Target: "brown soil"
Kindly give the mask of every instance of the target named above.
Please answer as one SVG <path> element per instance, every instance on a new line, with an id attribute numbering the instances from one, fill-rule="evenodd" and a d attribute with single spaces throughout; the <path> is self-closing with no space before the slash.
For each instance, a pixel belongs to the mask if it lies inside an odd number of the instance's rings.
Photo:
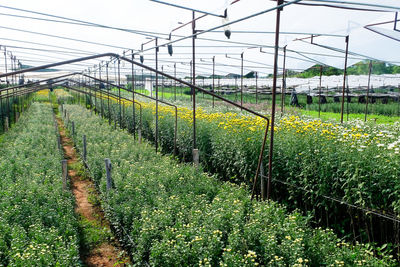
<path id="1" fill-rule="evenodd" d="M 88 199 L 89 195 L 94 194 L 88 190 L 94 186 L 92 181 L 85 179 L 78 175 L 76 171 L 68 167 L 68 175 L 71 181 L 71 188 L 76 200 L 76 205 L 75 212 L 81 215 L 89 221 L 96 221 L 103 227 L 110 228 L 108 221 L 105 219 L 104 214 L 100 207 L 91 205 Z M 124 255 L 123 251 L 116 242 L 108 243 L 104 242 L 95 248 L 85 252 L 84 258 L 81 259 L 88 267 L 96 266 L 109 267 L 118 266 L 125 266 L 128 262 L 127 258 L 121 259 L 121 255 Z M 68 166 L 77 162 L 77 155 L 72 141 L 65 133 L 64 125 L 61 119 L 57 118 L 58 125 L 60 130 L 61 142 L 64 150 L 64 154 L 68 164 Z"/>

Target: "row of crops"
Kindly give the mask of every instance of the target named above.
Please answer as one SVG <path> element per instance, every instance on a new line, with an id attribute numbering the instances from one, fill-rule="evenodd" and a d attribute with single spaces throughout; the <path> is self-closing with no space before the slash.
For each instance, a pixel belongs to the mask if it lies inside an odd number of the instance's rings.
<path id="1" fill-rule="evenodd" d="M 32 94 L 25 95 L 21 96 L 8 96 L 6 91 L 0 91 L 0 134 L 4 133 L 7 129 L 13 125 L 18 119 L 19 114 L 26 108 L 27 108 L 32 98 Z"/>
<path id="2" fill-rule="evenodd" d="M 308 219 L 296 212 L 288 213 L 284 207 L 273 202 L 251 202 L 249 194 L 244 185 L 240 186 L 227 182 L 222 182 L 189 165 L 179 164 L 174 160 L 155 152 L 154 147 L 145 142 L 139 145 L 129 133 L 109 125 L 107 121 L 77 105 L 64 105 L 69 121 L 74 121 L 75 129 L 74 141 L 79 151 L 83 149 L 82 137 L 86 134 L 87 146 L 87 162 L 91 175 L 101 194 L 103 208 L 124 245 L 129 248 L 130 254 L 136 265 L 167 266 L 218 266 L 291 265 L 295 266 L 324 264 L 331 265 L 388 265 L 392 264 L 386 255 L 379 259 L 373 257 L 371 250 L 359 245 L 353 246 L 341 241 L 329 230 L 309 228 Z M 112 163 L 113 189 L 107 190 L 104 163 L 104 158 L 110 158 Z"/>
<path id="3" fill-rule="evenodd" d="M 61 168 L 60 161 L 62 157 L 58 149 L 52 109 L 49 104 L 34 103 L 21 117 L 11 130 L 4 134 L 0 143 L 0 171 L 1 175 L 0 184 L 0 266 L 79 266 L 79 240 L 77 220 L 74 214 L 74 199 L 71 193 L 62 189 Z"/>
<path id="4" fill-rule="evenodd" d="M 400 183 L 398 178 L 400 174 L 399 133 L 400 124 L 384 125 L 366 124 L 360 121 L 353 121 L 342 125 L 313 119 L 307 119 L 293 116 L 281 118 L 276 127 L 273 173 L 273 198 L 284 203 L 291 209 L 300 208 L 312 211 L 318 221 L 353 239 L 364 242 L 399 243 L 399 228 L 396 219 L 400 209 Z M 197 142 L 200 153 L 200 161 L 205 170 L 218 175 L 219 179 L 251 185 L 255 171 L 257 158 L 266 124 L 260 119 L 235 113 L 210 112 L 199 108 L 197 112 Z M 178 108 L 178 131 L 177 145 L 179 157 L 189 162 L 192 158 L 192 111 L 186 108 Z M 160 145 L 165 153 L 172 153 L 173 147 L 175 109 L 165 106 L 159 106 L 159 116 Z M 143 109 L 142 118 L 136 106 L 136 130 L 141 127 L 142 135 L 154 143 L 155 129 L 155 104 L 141 101 Z M 98 111 L 118 122 L 120 109 L 116 98 L 110 102 L 110 111 L 107 101 L 96 101 Z M 128 101 L 123 101 L 121 125 L 132 131 L 132 104 Z M 90 105 L 95 105 L 94 97 L 87 97 L 85 101 Z M 266 156 L 264 162 L 265 167 L 268 160 Z M 69 94 L 69 102 L 74 101 Z"/>

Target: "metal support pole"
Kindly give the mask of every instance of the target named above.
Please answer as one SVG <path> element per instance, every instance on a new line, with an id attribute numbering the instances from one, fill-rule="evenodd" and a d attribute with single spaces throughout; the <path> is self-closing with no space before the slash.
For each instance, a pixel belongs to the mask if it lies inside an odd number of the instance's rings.
<path id="1" fill-rule="evenodd" d="M 135 109 L 135 85 L 134 68 L 134 64 L 132 63 L 131 67 L 131 71 L 132 79 L 131 77 L 132 91 L 132 106 L 133 112 L 132 110 L 133 120 L 132 118 L 133 126 L 133 132 L 134 140 L 136 137 L 136 130 L 135 132 L 136 126 Z M 132 62 L 134 59 L 134 54 L 132 49 Z"/>
<path id="2" fill-rule="evenodd" d="M 283 116 L 284 110 L 285 95 L 286 83 L 286 46 L 287 48 L 286 44 L 284 47 L 284 51 L 283 68 L 282 80 L 281 93 L 281 116 Z"/>
<path id="3" fill-rule="evenodd" d="M 212 60 L 213 64 L 213 68 L 212 81 L 212 91 L 214 94 L 215 86 L 215 81 L 214 83 L 215 79 L 215 56 L 213 56 Z M 215 105 L 215 99 L 213 95 L 212 100 L 212 106 L 214 109 Z"/>
<path id="4" fill-rule="evenodd" d="M 94 87 L 94 95 L 95 103 L 94 107 L 95 105 L 94 109 L 96 115 L 97 113 L 98 108 L 97 105 L 97 92 L 96 87 Z M 94 70 L 94 76 L 96 79 L 96 70 Z M 95 86 L 95 81 L 94 80 L 94 84 Z"/>
<path id="5" fill-rule="evenodd" d="M 194 80 L 193 79 L 193 74 L 192 69 L 193 71 L 192 64 L 192 59 L 190 62 L 190 79 Z M 193 101 L 192 98 L 192 93 L 191 91 L 190 97 L 191 99 L 189 100 Z"/>
<path id="6" fill-rule="evenodd" d="M 198 159 L 199 157 L 198 152 L 196 152 L 197 145 L 196 144 L 196 96 L 195 87 L 192 86 L 193 114 L 193 162 L 195 163 L 199 161 Z M 192 38 L 192 85 L 195 85 L 195 41 L 196 37 L 194 35 Z M 195 17 L 195 13 L 193 10 L 192 15 L 192 34 L 196 33 Z"/>
<path id="7" fill-rule="evenodd" d="M 121 98 L 120 79 L 120 60 L 118 57 L 118 89 L 119 95 L 118 93 L 119 99 L 119 125 L 121 129 L 122 127 L 122 108 L 121 104 L 122 104 Z"/>
<path id="8" fill-rule="evenodd" d="M 158 149 L 158 50 L 159 52 L 158 43 L 158 38 L 156 38 L 155 41 L 156 46 L 155 50 L 156 66 L 156 86 L 155 84 L 156 90 L 156 124 L 155 135 L 155 139 L 156 153 Z"/>
<path id="9" fill-rule="evenodd" d="M 6 133 L 9 129 L 9 118 L 7 117 L 5 117 L 4 126 L 4 130 Z"/>
<path id="10" fill-rule="evenodd" d="M 108 91 L 110 91 L 109 79 L 108 68 L 109 63 L 107 61 L 106 66 L 106 78 Z M 108 113 L 109 125 L 111 125 L 111 119 L 110 104 L 110 100 L 109 96 L 107 96 L 108 108 Z"/>
<path id="11" fill-rule="evenodd" d="M 61 160 L 62 168 L 62 177 L 63 189 L 66 190 L 67 190 L 67 181 L 68 177 L 67 160 L 65 159 L 63 160 Z"/>
<path id="12" fill-rule="evenodd" d="M 100 114 L 101 112 L 101 117 L 103 117 L 103 111 L 104 113 L 103 106 L 103 102 L 102 91 L 102 87 L 101 89 L 102 83 L 100 82 L 99 83 L 100 99 L 101 103 Z M 101 65 L 99 62 L 99 78 L 100 80 L 102 79 L 101 74 Z"/>
<path id="13" fill-rule="evenodd" d="M 273 83 L 272 92 L 272 99 L 271 118 L 270 135 L 269 158 L 268 170 L 267 191 L 267 197 L 268 201 L 270 199 L 272 172 L 273 147 L 274 135 L 275 110 L 276 106 L 276 88 L 277 84 L 278 64 L 278 58 L 279 42 L 280 20 L 280 13 L 282 8 L 276 9 L 276 28 L 275 32 L 274 65 Z M 283 4 L 283 0 L 278 0 L 277 5 Z M 265 195 L 262 195 L 262 199 L 265 200 Z"/>
<path id="14" fill-rule="evenodd" d="M 372 60 L 370 60 L 369 65 L 368 83 L 367 89 L 366 102 L 365 117 L 364 121 L 366 122 L 367 121 L 368 107 L 369 97 L 370 81 L 372 69 Z"/>
<path id="15" fill-rule="evenodd" d="M 87 148 L 86 135 L 83 135 L 83 159 L 85 163 L 87 160 Z"/>
<path id="16" fill-rule="evenodd" d="M 161 87 L 161 99 L 164 100 L 164 76 L 161 76 L 161 84 L 162 82 Z M 163 64 L 161 67 L 161 72 L 165 72 L 163 70 Z"/>
<path id="17" fill-rule="evenodd" d="M 4 47 L 4 51 L 5 65 L 5 74 L 9 73 L 8 72 L 7 67 L 7 51 L 6 47 Z M 8 76 L 6 76 L 6 82 L 7 86 L 9 85 Z"/>
<path id="18" fill-rule="evenodd" d="M 258 72 L 255 72 L 256 84 L 256 104 L 258 104 Z"/>
<path id="19" fill-rule="evenodd" d="M 174 80 L 174 99 L 176 102 L 176 80 Z M 176 63 L 174 63 L 174 76 L 176 79 Z"/>
<path id="20" fill-rule="evenodd" d="M 344 71 L 343 84 L 342 95 L 341 112 L 341 123 L 343 123 L 344 106 L 345 92 L 346 84 L 347 68 L 348 50 L 349 40 L 349 36 L 346 36 L 345 39 L 346 45 L 345 58 Z"/>
<path id="21" fill-rule="evenodd" d="M 111 162 L 109 158 L 106 158 L 105 160 L 106 176 L 106 188 L 108 192 L 111 188 L 112 190 L 112 175 L 111 177 L 112 166 Z"/>
<path id="22" fill-rule="evenodd" d="M 241 55 L 241 106 L 243 106 L 243 56 L 244 52 L 242 52 Z"/>
<path id="23" fill-rule="evenodd" d="M 318 114 L 318 118 L 320 118 L 321 106 L 321 102 L 322 86 L 322 76 L 323 68 L 321 64 L 320 69 L 319 85 L 319 101 Z"/>

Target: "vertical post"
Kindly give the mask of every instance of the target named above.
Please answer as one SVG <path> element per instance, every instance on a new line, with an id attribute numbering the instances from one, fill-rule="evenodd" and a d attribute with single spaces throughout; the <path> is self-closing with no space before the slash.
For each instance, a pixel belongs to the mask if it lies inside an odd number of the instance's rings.
<path id="1" fill-rule="evenodd" d="M 104 113 L 103 107 L 103 103 L 102 90 L 101 86 L 102 88 L 101 69 L 101 65 L 99 62 L 99 87 L 100 95 L 101 107 L 100 109 L 101 117 L 103 117 L 103 111 Z"/>
<path id="2" fill-rule="evenodd" d="M 61 138 L 57 128 L 56 128 L 57 138 L 57 142 L 58 148 L 61 152 Z M 57 125 L 55 126 L 57 127 Z"/>
<path id="3" fill-rule="evenodd" d="M 318 118 L 320 118 L 321 106 L 321 102 L 322 86 L 322 76 L 323 68 L 321 64 L 320 69 L 319 85 L 319 101 L 318 114 Z"/>
<path id="4" fill-rule="evenodd" d="M 242 52 L 241 55 L 241 106 L 243 106 L 243 58 L 244 52 Z"/>
<path id="5" fill-rule="evenodd" d="M 272 92 L 272 99 L 271 118 L 270 135 L 269 158 L 268 170 L 267 191 L 267 197 L 268 201 L 270 198 L 271 185 L 272 173 L 272 166 L 273 152 L 274 130 L 275 117 L 276 97 L 277 76 L 278 68 L 278 58 L 279 42 L 280 20 L 280 13 L 283 8 L 278 8 L 276 12 L 276 28 L 275 32 L 274 65 L 273 83 Z M 283 4 L 283 0 L 278 0 L 277 3 L 278 6 Z M 265 195 L 261 197 L 265 200 Z"/>
<path id="6" fill-rule="evenodd" d="M 85 163 L 87 160 L 87 148 L 86 135 L 83 135 L 83 159 Z"/>
<path id="7" fill-rule="evenodd" d="M 75 125 L 73 120 L 71 123 L 72 132 L 72 136 L 76 135 L 75 134 Z"/>
<path id="8" fill-rule="evenodd" d="M 260 178 L 261 194 L 263 196 L 265 196 L 265 180 L 264 167 L 262 162 L 261 161 L 260 170 Z"/>
<path id="9" fill-rule="evenodd" d="M 164 97 L 164 77 L 162 74 L 161 79 L 161 84 L 162 82 L 161 87 L 161 98 L 163 101 Z M 161 72 L 163 72 L 163 64 L 161 67 Z"/>
<path id="10" fill-rule="evenodd" d="M 190 62 L 190 79 L 194 80 L 193 79 L 192 76 L 193 78 L 192 65 L 192 59 Z M 190 97 L 191 99 L 189 100 L 193 101 L 192 98 L 192 93 L 191 91 Z"/>
<path id="11" fill-rule="evenodd" d="M 213 64 L 213 68 L 212 81 L 212 91 L 214 94 L 215 86 L 215 56 L 213 56 L 212 60 Z M 212 106 L 214 109 L 215 105 L 215 99 L 213 95 L 212 100 Z"/>
<path id="12" fill-rule="evenodd" d="M 366 103 L 365 118 L 364 120 L 366 123 L 368 111 L 369 93 L 370 85 L 370 81 L 372 69 L 372 60 L 370 60 L 369 65 L 368 82 L 367 88 Z"/>
<path id="13" fill-rule="evenodd" d="M 7 50 L 5 45 L 4 47 L 4 51 L 5 67 L 5 71 L 6 75 L 8 73 L 7 66 Z M 8 79 L 8 76 L 6 76 L 6 83 L 7 87 L 9 83 Z M 8 91 L 7 92 L 8 94 Z"/>
<path id="14" fill-rule="evenodd" d="M 118 57 L 118 91 L 119 95 L 118 93 L 119 99 L 119 125 L 121 129 L 122 126 L 122 108 L 121 103 L 122 103 L 121 99 L 120 78 L 120 60 Z"/>
<path id="15" fill-rule="evenodd" d="M 106 79 L 108 92 L 107 96 L 108 110 L 108 117 L 109 125 L 111 125 L 111 119 L 110 104 L 110 100 L 109 93 L 110 89 L 109 80 L 108 67 L 109 63 L 107 61 L 106 66 Z"/>
<path id="16" fill-rule="evenodd" d="M 197 149 L 196 140 L 196 95 L 195 88 L 193 87 L 195 84 L 195 42 L 196 36 L 193 36 L 192 39 L 192 82 L 192 86 L 193 114 L 193 161 L 196 165 L 196 160 L 198 163 L 199 154 Z M 195 27 L 196 29 L 195 20 L 195 13 L 196 12 L 192 11 L 192 34 L 194 35 L 196 32 Z"/>
<path id="17" fill-rule="evenodd" d="M 67 182 L 68 176 L 67 161 L 68 160 L 64 159 L 62 161 L 61 159 L 62 167 L 62 175 L 63 189 L 66 190 L 67 190 Z"/>
<path id="18" fill-rule="evenodd" d="M 255 73 L 256 83 L 256 104 L 258 104 L 258 72 Z"/>
<path id="19" fill-rule="evenodd" d="M 156 153 L 158 149 L 158 50 L 159 52 L 158 43 L 158 38 L 156 38 L 155 41 L 156 46 L 155 50 L 156 66 L 156 86 L 155 84 L 156 90 L 156 124 L 155 135 L 155 139 Z"/>
<path id="20" fill-rule="evenodd" d="M 285 45 L 283 49 L 284 49 L 283 69 L 282 79 L 281 96 L 281 116 L 283 116 L 284 110 L 285 95 L 286 85 L 286 49 L 287 45 Z"/>
<path id="21" fill-rule="evenodd" d="M 109 158 L 106 158 L 105 160 L 106 176 L 106 188 L 108 192 L 111 188 L 112 190 L 112 175 L 111 177 L 112 166 L 111 162 Z"/>
<path id="22" fill-rule="evenodd" d="M 6 133 L 9 129 L 9 118 L 7 117 L 5 117 L 4 126 L 4 130 Z"/>
<path id="23" fill-rule="evenodd" d="M 345 94 L 346 82 L 347 68 L 348 50 L 349 40 L 349 36 L 346 36 L 345 39 L 346 45 L 345 58 L 344 71 L 343 84 L 342 95 L 341 112 L 341 123 L 343 123 L 344 105 Z"/>
<path id="24" fill-rule="evenodd" d="M 132 62 L 131 69 L 131 73 L 132 77 L 131 79 L 132 89 L 132 106 L 133 112 L 132 110 L 133 120 L 133 134 L 135 140 L 136 134 L 136 130 L 135 132 L 136 126 L 135 108 L 135 84 L 134 69 L 134 65 Z M 132 49 L 132 61 L 134 60 L 134 53 Z"/>
<path id="25" fill-rule="evenodd" d="M 176 80 L 174 80 L 174 99 L 176 102 Z M 176 79 L 176 63 L 174 63 L 174 76 Z"/>
<path id="26" fill-rule="evenodd" d="M 95 84 L 96 86 L 96 80 L 94 80 L 93 82 L 94 84 L 93 90 L 94 88 L 94 92 L 95 106 L 94 104 L 95 108 L 94 109 L 96 115 L 98 110 L 97 107 L 97 92 Z M 94 78 L 96 79 L 96 70 L 94 70 Z"/>

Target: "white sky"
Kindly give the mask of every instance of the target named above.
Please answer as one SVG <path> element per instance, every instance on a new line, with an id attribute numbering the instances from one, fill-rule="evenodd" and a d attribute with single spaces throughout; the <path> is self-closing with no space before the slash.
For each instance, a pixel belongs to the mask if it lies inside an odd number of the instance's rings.
<path id="1" fill-rule="evenodd" d="M 122 48 L 139 49 L 142 43 L 148 41 L 144 36 L 109 29 L 53 23 L 5 16 L 1 14 L 14 14 L 26 16 L 44 17 L 0 7 L 0 46 L 6 45 L 21 62 L 26 65 L 37 66 L 52 62 L 84 56 L 84 54 L 60 54 L 9 47 L 14 46 L 56 50 L 66 50 L 59 48 L 53 48 L 1 39 L 3 38 L 48 44 L 87 51 L 94 54 L 108 52 L 122 53 Z M 114 1 L 96 0 L 56 0 L 2 0 L 0 5 L 14 7 L 82 20 L 105 25 L 138 30 L 159 32 L 167 34 L 181 22 L 189 22 L 192 16 L 191 11 L 174 8 L 146 0 L 120 0 Z M 292 5 L 285 8 L 281 15 L 281 31 L 339 34 L 343 35 L 350 34 L 349 50 L 378 59 L 394 62 L 400 62 L 399 43 L 362 28 L 369 23 L 394 19 L 394 11 L 387 13 L 343 10 L 334 8 Z M 196 74 L 212 74 L 211 57 L 216 56 L 216 74 L 240 73 L 240 53 L 244 52 L 245 61 L 245 73 L 254 70 L 261 74 L 272 73 L 273 55 L 260 52 L 259 48 L 247 49 L 252 44 L 270 46 L 274 46 L 274 34 L 250 34 L 232 33 L 231 41 L 250 44 L 234 48 L 237 44 L 196 40 L 197 47 Z M 328 54 L 336 57 L 307 54 L 308 61 L 304 56 L 288 51 L 287 68 L 304 69 L 314 65 L 316 61 L 342 68 L 344 64 L 343 54 L 317 47 L 308 43 L 292 40 L 307 35 L 281 35 L 280 46 L 287 44 L 288 50 Z M 167 53 L 166 47 L 160 49 L 160 64 L 166 72 L 173 72 L 173 62 L 185 62 L 177 64 L 177 72 L 188 76 L 190 67 L 188 63 L 191 58 L 191 40 L 187 40 L 174 44 L 174 54 L 171 58 Z M 228 8 L 228 14 L 231 21 L 274 7 L 276 2 L 263 0 L 242 0 Z M 276 12 L 271 12 L 231 26 L 231 30 L 274 31 Z M 167 0 L 167 1 L 194 8 L 221 14 L 229 1 L 223 0 Z M 121 47 L 115 48 L 64 40 L 1 28 L 9 27 L 78 39 Z M 221 18 L 208 16 L 197 21 L 197 29 L 204 30 L 223 24 Z M 318 43 L 345 49 L 344 37 L 319 37 L 314 40 Z M 99 63 L 96 60 L 58 68 L 68 70 L 80 70 Z M 398 0 L 353 0 L 366 3 L 377 3 L 383 5 L 400 5 Z M 200 37 L 226 41 L 227 39 L 222 32 L 204 34 Z M 145 63 L 154 67 L 154 51 L 145 52 Z M 181 35 L 190 35 L 191 27 L 187 26 L 175 33 Z M 358 62 L 362 57 L 350 56 L 349 65 Z M 4 70 L 4 57 L 0 57 L 0 72 Z M 392 34 L 393 24 L 382 26 Z M 201 45 L 223 46 L 218 48 L 205 48 Z M 273 52 L 273 48 L 262 48 L 269 53 Z M 282 56 L 280 56 L 278 65 L 282 66 Z M 154 42 L 144 47 L 151 48 Z M 226 54 L 236 59 L 225 58 Z M 160 43 L 166 43 L 161 38 Z"/>

